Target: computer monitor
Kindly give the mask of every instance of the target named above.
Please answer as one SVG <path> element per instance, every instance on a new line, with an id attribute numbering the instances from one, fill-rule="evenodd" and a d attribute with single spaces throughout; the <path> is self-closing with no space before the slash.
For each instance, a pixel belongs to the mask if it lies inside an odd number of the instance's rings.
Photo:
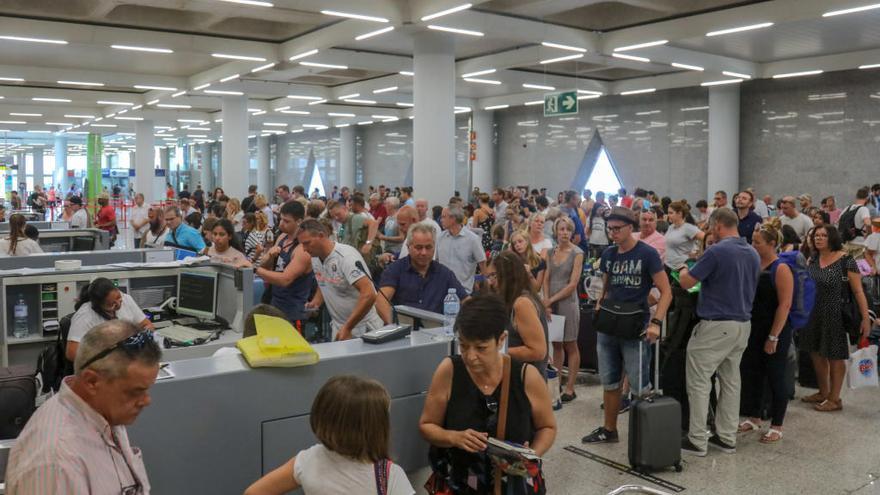
<path id="1" fill-rule="evenodd" d="M 90 236 L 77 236 L 72 238 L 72 251 L 90 251 L 94 250 L 95 244 L 95 238 Z"/>
<path id="2" fill-rule="evenodd" d="M 178 277 L 177 308 L 176 312 L 180 315 L 185 315 L 207 320 L 215 320 L 216 310 L 217 287 L 218 273 L 202 271 L 181 271 Z"/>
<path id="3" fill-rule="evenodd" d="M 192 257 L 198 256 L 198 253 L 194 251 L 179 248 L 175 248 L 175 260 L 180 261 Z"/>

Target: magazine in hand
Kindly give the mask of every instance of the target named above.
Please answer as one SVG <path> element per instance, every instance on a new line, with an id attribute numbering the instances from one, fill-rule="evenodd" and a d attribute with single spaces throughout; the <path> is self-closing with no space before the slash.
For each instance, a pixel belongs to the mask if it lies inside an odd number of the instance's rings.
<path id="1" fill-rule="evenodd" d="M 501 440 L 489 436 L 487 447 L 487 453 L 496 457 L 506 459 L 513 462 L 524 461 L 539 461 L 543 459 L 533 450 L 518 444 Z"/>

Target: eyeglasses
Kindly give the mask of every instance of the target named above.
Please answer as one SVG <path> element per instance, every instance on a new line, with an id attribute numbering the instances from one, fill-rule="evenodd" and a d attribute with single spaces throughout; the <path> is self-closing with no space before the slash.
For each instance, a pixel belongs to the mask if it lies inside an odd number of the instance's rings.
<path id="1" fill-rule="evenodd" d="M 120 348 L 128 352 L 136 351 L 145 347 L 149 342 L 153 340 L 153 336 L 151 331 L 145 330 L 132 335 L 118 342 L 112 346 L 97 353 L 80 367 L 80 370 L 84 370 L 90 365 L 99 360 L 107 356 L 111 353 Z"/>

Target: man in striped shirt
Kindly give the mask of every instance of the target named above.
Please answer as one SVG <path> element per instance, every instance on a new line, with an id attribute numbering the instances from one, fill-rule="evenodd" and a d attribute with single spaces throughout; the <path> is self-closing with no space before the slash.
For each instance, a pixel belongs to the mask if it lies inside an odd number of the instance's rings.
<path id="1" fill-rule="evenodd" d="M 11 495 L 75 494 L 108 495 L 148 495 L 150 487 L 140 450 L 130 445 L 125 426 L 133 423 L 141 411 L 150 404 L 149 390 L 158 374 L 161 351 L 151 334 L 126 321 L 112 320 L 95 327 L 84 336 L 77 351 L 75 362 L 75 375 L 64 380 L 60 392 L 41 406 L 28 422 L 11 451 L 6 476 L 6 490 Z"/>

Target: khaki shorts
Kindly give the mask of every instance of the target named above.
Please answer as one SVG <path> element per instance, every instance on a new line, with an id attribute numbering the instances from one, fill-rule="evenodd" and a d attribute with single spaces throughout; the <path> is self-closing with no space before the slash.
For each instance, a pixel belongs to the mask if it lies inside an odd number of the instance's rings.
<path id="1" fill-rule="evenodd" d="M 856 260 L 859 260 L 864 258 L 865 251 L 866 249 L 864 245 L 859 245 L 848 242 L 844 244 L 844 249 L 847 254 L 851 256 Z"/>

